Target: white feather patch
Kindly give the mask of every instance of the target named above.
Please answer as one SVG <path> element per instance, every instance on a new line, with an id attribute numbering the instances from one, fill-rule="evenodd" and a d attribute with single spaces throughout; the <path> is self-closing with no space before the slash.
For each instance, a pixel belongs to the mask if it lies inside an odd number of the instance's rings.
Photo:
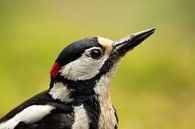
<path id="1" fill-rule="evenodd" d="M 53 99 L 57 99 L 63 102 L 70 102 L 71 101 L 70 96 L 70 94 L 71 90 L 69 89 L 64 85 L 62 84 L 64 83 L 57 82 L 59 83 L 54 83 L 54 86 L 50 89 L 49 93 L 52 97 Z"/>
<path id="2" fill-rule="evenodd" d="M 26 108 L 7 121 L 4 122 L 0 124 L 0 129 L 13 129 L 21 122 L 28 123 L 26 124 L 31 123 L 32 123 L 36 122 L 40 120 L 50 113 L 55 107 L 48 105 L 34 105 L 30 106 Z"/>
<path id="3" fill-rule="evenodd" d="M 72 124 L 72 129 L 89 129 L 89 122 L 90 122 L 87 114 L 85 109 L 84 109 L 83 105 L 79 106 L 78 106 L 74 108 L 74 110 L 75 114 L 74 119 L 75 120 L 73 126 Z"/>

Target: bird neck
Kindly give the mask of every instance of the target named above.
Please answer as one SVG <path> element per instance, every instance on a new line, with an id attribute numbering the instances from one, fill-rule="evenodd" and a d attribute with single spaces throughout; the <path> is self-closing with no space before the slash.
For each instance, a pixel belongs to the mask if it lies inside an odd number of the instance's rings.
<path id="1" fill-rule="evenodd" d="M 50 92 L 49 93 L 52 97 L 53 99 L 57 99 L 65 103 L 74 107 L 79 107 L 77 106 L 83 105 L 83 106 L 86 111 L 88 116 L 91 121 L 90 124 L 89 122 L 91 128 L 95 128 L 98 126 L 101 128 L 108 128 L 112 127 L 114 128 L 117 124 L 117 119 L 115 115 L 115 111 L 112 105 L 112 104 L 109 92 L 109 85 L 111 81 L 111 77 L 110 74 L 106 74 L 102 76 L 101 77 L 101 78 L 97 80 L 77 81 L 73 81 L 62 79 L 64 80 L 58 81 L 54 81 L 52 88 L 50 88 Z"/>
<path id="2" fill-rule="evenodd" d="M 59 78 L 55 78 L 55 80 L 51 78 L 49 93 L 51 95 L 53 99 L 56 99 L 66 103 L 73 101 L 76 102 L 78 99 L 79 103 L 81 100 L 85 101 L 87 97 L 88 98 L 92 98 L 92 96 L 97 96 L 97 95 L 95 91 L 96 81 L 97 83 L 96 79 L 93 79 L 82 81 L 79 80 L 77 81 L 68 80 L 62 77 L 57 77 Z"/>

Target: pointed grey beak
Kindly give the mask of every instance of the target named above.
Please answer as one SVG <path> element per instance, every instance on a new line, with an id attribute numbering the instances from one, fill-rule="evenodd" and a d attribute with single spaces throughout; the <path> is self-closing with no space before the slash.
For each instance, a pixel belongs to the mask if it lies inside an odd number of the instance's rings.
<path id="1" fill-rule="evenodd" d="M 116 41 L 113 44 L 113 50 L 112 55 L 119 56 L 123 56 L 130 50 L 134 48 L 147 38 L 155 32 L 155 28 L 150 29 L 139 32 L 135 33 L 131 35 Z"/>

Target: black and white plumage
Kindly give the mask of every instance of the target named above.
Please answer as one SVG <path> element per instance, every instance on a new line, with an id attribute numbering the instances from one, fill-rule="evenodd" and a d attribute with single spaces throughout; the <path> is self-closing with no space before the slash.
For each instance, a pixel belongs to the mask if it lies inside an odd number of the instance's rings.
<path id="1" fill-rule="evenodd" d="M 1 119 L 0 120 L 0 129 L 117 129 L 118 125 L 118 119 L 114 108 L 111 102 L 109 91 L 109 86 L 120 60 L 127 52 L 135 47 L 154 32 L 154 29 L 150 29 L 145 31 L 139 32 L 117 41 L 113 41 L 105 38 L 97 37 L 87 38 L 73 43 L 63 49 L 56 60 L 50 72 L 51 76 L 50 88 L 47 90 L 33 97 L 17 107 L 10 112 Z"/>

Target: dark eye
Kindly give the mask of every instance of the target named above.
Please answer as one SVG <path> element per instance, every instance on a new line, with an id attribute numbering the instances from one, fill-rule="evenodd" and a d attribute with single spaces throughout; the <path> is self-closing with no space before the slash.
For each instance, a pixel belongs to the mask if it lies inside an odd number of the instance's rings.
<path id="1" fill-rule="evenodd" d="M 98 49 L 94 49 L 90 51 L 90 54 L 91 58 L 96 59 L 98 59 L 102 57 L 103 55 L 103 54 L 102 50 Z"/>

